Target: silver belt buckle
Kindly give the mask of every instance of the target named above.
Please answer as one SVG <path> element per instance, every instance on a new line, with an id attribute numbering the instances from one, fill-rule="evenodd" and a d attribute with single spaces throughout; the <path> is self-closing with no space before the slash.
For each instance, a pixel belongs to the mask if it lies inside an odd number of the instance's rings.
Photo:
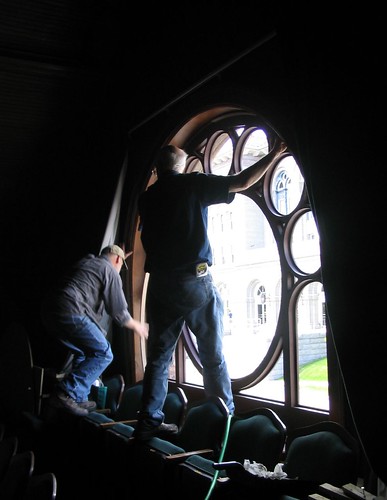
<path id="1" fill-rule="evenodd" d="M 200 263 L 199 262 L 196 266 L 196 277 L 200 277 L 204 276 L 208 274 L 208 264 L 204 262 Z"/>

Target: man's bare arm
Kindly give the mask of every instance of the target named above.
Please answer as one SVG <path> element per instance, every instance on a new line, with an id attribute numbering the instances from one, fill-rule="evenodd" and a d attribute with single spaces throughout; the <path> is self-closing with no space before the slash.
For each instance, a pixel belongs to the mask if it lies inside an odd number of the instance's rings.
<path id="1" fill-rule="evenodd" d="M 286 151 L 287 147 L 281 139 L 277 138 L 270 152 L 265 156 L 249 167 L 234 175 L 230 176 L 229 192 L 240 192 L 247 189 L 261 179 L 268 169 L 277 158 L 281 154 Z"/>

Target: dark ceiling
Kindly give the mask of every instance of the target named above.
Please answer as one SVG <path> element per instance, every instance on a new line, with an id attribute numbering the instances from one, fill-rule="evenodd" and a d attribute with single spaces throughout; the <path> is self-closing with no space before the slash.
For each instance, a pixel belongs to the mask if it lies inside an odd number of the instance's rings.
<path id="1" fill-rule="evenodd" d="M 80 120 L 93 122 L 121 118 L 128 131 L 135 129 L 155 113 L 232 62 L 261 42 L 274 29 L 261 12 L 254 22 L 247 11 L 238 9 L 235 2 L 214 5 L 209 2 L 197 2 L 189 9 L 184 2 L 168 3 L 165 9 L 116 0 L 103 1 L 51 0 L 7 0 L 0 3 L 0 143 L 2 164 L 17 169 L 31 156 L 36 157 L 36 149 L 52 140 L 56 142 L 64 128 L 73 126 Z"/>

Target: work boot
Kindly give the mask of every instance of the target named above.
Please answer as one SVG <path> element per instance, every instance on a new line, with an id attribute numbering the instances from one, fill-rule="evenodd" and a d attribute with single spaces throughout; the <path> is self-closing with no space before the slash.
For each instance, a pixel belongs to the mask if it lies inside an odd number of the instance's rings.
<path id="1" fill-rule="evenodd" d="M 84 400 L 86 401 L 79 402 L 77 403 L 79 407 L 86 409 L 89 412 L 95 411 L 97 408 L 97 404 L 95 401 L 91 400 Z"/>
<path id="2" fill-rule="evenodd" d="M 49 405 L 55 409 L 62 410 L 77 416 L 87 416 L 89 412 L 87 409 L 83 408 L 77 404 L 75 400 L 66 394 L 62 392 L 57 392 L 59 393 L 54 393 L 50 396 Z"/>
<path id="3" fill-rule="evenodd" d="M 145 420 L 141 421 L 141 419 L 137 424 L 135 429 L 133 433 L 133 437 L 141 441 L 148 440 L 155 436 L 165 439 L 172 436 L 176 435 L 178 432 L 178 426 L 175 424 L 160 423 L 162 424 L 155 426 Z"/>

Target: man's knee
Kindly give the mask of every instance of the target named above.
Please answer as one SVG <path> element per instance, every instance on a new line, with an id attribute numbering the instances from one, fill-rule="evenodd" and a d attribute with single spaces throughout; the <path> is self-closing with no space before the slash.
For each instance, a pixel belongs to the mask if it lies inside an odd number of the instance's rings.
<path id="1" fill-rule="evenodd" d="M 109 364 L 113 361 L 113 357 L 114 357 L 112 352 L 111 347 L 109 347 L 104 356 L 107 364 Z"/>

